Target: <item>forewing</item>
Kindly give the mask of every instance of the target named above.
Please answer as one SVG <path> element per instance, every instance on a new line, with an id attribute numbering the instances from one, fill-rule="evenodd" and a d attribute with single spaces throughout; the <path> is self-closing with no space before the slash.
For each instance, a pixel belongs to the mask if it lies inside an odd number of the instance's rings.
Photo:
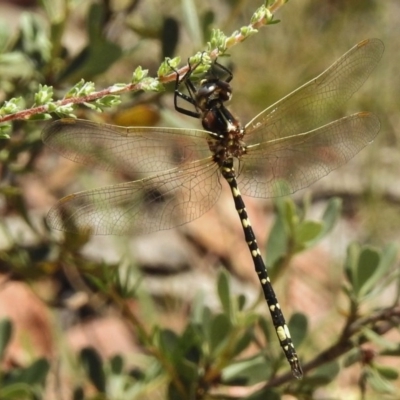
<path id="1" fill-rule="evenodd" d="M 77 193 L 64 197 L 50 210 L 47 219 L 50 226 L 55 229 L 76 233 L 83 232 L 89 232 L 93 234 L 114 234 L 119 235 L 131 233 L 139 234 L 172 228 L 181 225 L 198 218 L 210 209 L 218 199 L 221 189 L 218 166 L 209 158 L 191 163 L 182 168 L 176 168 L 146 179 L 109 186 Z"/>
<path id="2" fill-rule="evenodd" d="M 186 129 L 151 127 L 121 127 L 113 125 L 101 124 L 85 120 L 68 118 L 55 121 L 45 127 L 42 134 L 42 138 L 44 143 L 67 159 L 89 166 L 93 166 L 110 171 L 120 171 L 159 172 L 170 169 L 194 160 L 206 158 L 210 153 L 206 140 L 208 135 L 207 131 Z"/>
<path id="3" fill-rule="evenodd" d="M 307 132 L 316 128 L 322 123 L 327 123 L 341 105 L 349 99 L 362 85 L 377 65 L 384 51 L 384 44 L 378 39 L 370 39 L 359 43 L 351 49 L 320 75 L 299 88 L 265 110 L 258 115 L 246 125 L 246 134 L 245 138 L 247 144 L 255 144 L 270 140 L 288 137 Z"/>
<path id="4" fill-rule="evenodd" d="M 362 112 L 338 120 L 309 132 L 289 137 L 280 138 L 248 147 L 248 152 L 243 158 L 242 170 L 238 179 L 240 189 L 244 195 L 263 198 L 287 195 L 307 186 L 344 164 L 375 138 L 380 128 L 379 118 L 370 113 Z"/>

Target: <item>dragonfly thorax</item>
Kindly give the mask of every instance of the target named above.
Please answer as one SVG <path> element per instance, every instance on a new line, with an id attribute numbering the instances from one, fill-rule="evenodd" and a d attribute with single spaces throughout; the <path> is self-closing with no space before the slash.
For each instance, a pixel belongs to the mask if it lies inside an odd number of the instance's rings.
<path id="1" fill-rule="evenodd" d="M 208 141 L 209 147 L 214 156 L 214 160 L 221 166 L 227 159 L 236 158 L 240 159 L 242 155 L 246 153 L 246 147 L 243 140 L 244 130 L 239 123 L 223 105 L 222 107 L 209 110 L 202 120 L 204 126 L 210 133 L 210 138 Z M 227 119 L 226 116 L 230 116 L 232 118 Z"/>

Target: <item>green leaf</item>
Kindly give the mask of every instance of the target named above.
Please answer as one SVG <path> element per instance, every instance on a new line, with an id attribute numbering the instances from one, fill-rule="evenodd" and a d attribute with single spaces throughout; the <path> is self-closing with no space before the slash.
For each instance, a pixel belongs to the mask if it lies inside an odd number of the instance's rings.
<path id="1" fill-rule="evenodd" d="M 258 30 L 253 28 L 250 26 L 244 26 L 240 28 L 240 33 L 244 36 L 242 37 L 247 38 L 253 35 L 258 32 Z"/>
<path id="2" fill-rule="evenodd" d="M 60 116 L 61 117 L 66 117 L 75 118 L 77 117 L 73 114 L 74 108 L 75 110 L 75 105 L 72 103 L 61 105 L 57 105 L 53 103 L 50 103 L 46 106 L 48 106 L 48 111 L 53 112 Z"/>
<path id="3" fill-rule="evenodd" d="M 203 316 L 204 304 L 205 297 L 204 293 L 200 290 L 196 294 L 192 303 L 191 316 L 191 320 L 193 324 L 201 325 Z"/>
<path id="4" fill-rule="evenodd" d="M 4 318 L 0 320 L 0 360 L 2 360 L 4 355 L 4 353 L 10 341 L 13 331 L 13 325 L 10 319 L 6 318 Z"/>
<path id="5" fill-rule="evenodd" d="M 16 383 L 4 385 L 4 381 L 3 384 L 0 388 L 0 398 L 3 400 L 11 400 L 28 399 L 32 398 L 32 389 L 29 384 L 28 386 L 26 383 Z"/>
<path id="6" fill-rule="evenodd" d="M 352 365 L 361 361 L 362 360 L 362 356 L 359 348 L 357 347 L 352 349 L 345 355 L 345 356 L 343 360 L 343 365 L 344 367 L 348 367 Z"/>
<path id="7" fill-rule="evenodd" d="M 4 20 L 0 20 L 0 54 L 5 53 L 10 42 L 11 31 L 9 27 Z"/>
<path id="8" fill-rule="evenodd" d="M 364 286 L 369 280 L 376 271 L 379 265 L 380 259 L 380 255 L 378 251 L 370 247 L 366 247 L 362 249 L 359 258 L 356 273 L 356 279 L 357 285 L 355 288 L 357 295 L 361 296 L 369 291 L 370 285 Z"/>
<path id="9" fill-rule="evenodd" d="M 136 84 L 140 82 L 147 77 L 148 73 L 148 69 L 144 69 L 140 66 L 138 66 L 133 73 L 132 80 L 130 81 L 134 84 Z"/>
<path id="10" fill-rule="evenodd" d="M 202 347 L 203 343 L 203 339 L 201 336 L 201 331 L 199 331 L 198 327 L 193 325 L 189 324 L 179 340 L 179 344 L 177 350 L 178 357 L 181 359 L 184 358 L 188 361 L 192 363 L 198 364 L 203 354 L 203 350 Z"/>
<path id="11" fill-rule="evenodd" d="M 35 361 L 29 366 L 21 370 L 16 381 L 26 383 L 30 385 L 43 384 L 49 371 L 50 367 L 49 363 L 46 359 L 42 358 Z"/>
<path id="12" fill-rule="evenodd" d="M 322 223 L 314 221 L 304 221 L 299 223 L 295 228 L 295 235 L 296 245 L 300 245 L 300 247 L 307 247 L 308 242 L 315 240 L 319 236 L 322 231 L 323 227 Z"/>
<path id="13" fill-rule="evenodd" d="M 189 362 L 188 363 L 186 359 L 178 359 L 180 360 L 175 360 L 176 362 L 174 365 L 176 372 L 179 376 L 180 379 L 190 383 L 192 384 L 196 382 L 198 382 L 197 381 L 199 377 L 199 368 L 195 363 Z"/>
<path id="14" fill-rule="evenodd" d="M 366 296 L 378 285 L 380 280 L 387 275 L 389 271 L 394 265 L 396 261 L 397 257 L 397 245 L 391 244 L 384 248 L 380 253 L 376 252 L 379 256 L 379 263 L 375 270 L 371 271 L 371 275 L 365 280 L 360 291 L 360 296 Z M 359 268 L 364 268 L 361 264 Z"/>
<path id="15" fill-rule="evenodd" d="M 281 216 L 285 222 L 287 228 L 289 232 L 294 232 L 295 228 L 298 224 L 300 219 L 297 212 L 297 208 L 295 204 L 292 199 L 288 198 L 284 198 L 277 202 L 277 208 L 278 212 Z"/>
<path id="16" fill-rule="evenodd" d="M 0 54 L 0 75 L 2 78 L 2 80 L 23 79 L 28 79 L 33 76 L 35 72 L 34 65 L 27 55 L 17 51 L 12 52 Z"/>
<path id="17" fill-rule="evenodd" d="M 394 265 L 397 259 L 398 247 L 397 245 L 393 244 L 388 244 L 383 250 L 381 254 L 380 265 L 380 270 L 383 269 L 381 272 L 384 276 L 388 270 Z"/>
<path id="18" fill-rule="evenodd" d="M 398 346 L 397 343 L 391 341 L 385 337 L 382 336 L 367 327 L 363 327 L 361 330 L 362 334 L 370 341 L 381 348 L 382 349 L 392 350 L 396 350 Z"/>
<path id="19" fill-rule="evenodd" d="M 204 305 L 201 322 L 202 328 L 204 333 L 209 335 L 210 333 L 211 326 L 212 322 L 212 313 L 209 307 L 205 306 Z"/>
<path id="20" fill-rule="evenodd" d="M 229 385 L 250 386 L 265 381 L 269 378 L 271 371 L 269 366 L 266 362 L 265 358 L 261 356 L 239 361 L 232 364 L 223 369 L 222 374 L 222 383 Z"/>
<path id="21" fill-rule="evenodd" d="M 329 382 L 333 381 L 335 377 L 339 374 L 340 370 L 340 367 L 338 362 L 337 361 L 333 361 L 328 363 L 327 363 L 318 368 L 316 372 L 313 375 L 313 377 L 317 377 L 326 378 L 328 382 Z"/>
<path id="22" fill-rule="evenodd" d="M 381 352 L 382 357 L 383 356 L 387 355 L 388 356 L 400 356 L 400 343 L 398 343 L 396 347 L 391 349 L 386 349 Z"/>
<path id="23" fill-rule="evenodd" d="M 288 235 L 286 227 L 283 219 L 280 213 L 277 214 L 274 224 L 269 235 L 267 246 L 266 255 L 266 264 L 272 267 L 276 265 L 278 261 L 285 256 L 288 250 Z"/>
<path id="24" fill-rule="evenodd" d="M 329 363 L 325 364 L 320 367 L 313 373 L 304 377 L 300 384 L 306 387 L 318 387 L 325 386 L 334 380 L 340 371 L 340 367 L 337 361 L 334 361 Z"/>
<path id="25" fill-rule="evenodd" d="M 347 256 L 345 264 L 345 273 L 352 287 L 352 290 L 358 301 L 360 301 L 372 293 L 383 277 L 387 275 L 389 269 L 393 266 L 397 256 L 397 247 L 393 245 L 388 246 L 381 252 L 370 246 L 361 247 L 361 246 L 353 242 L 348 248 Z"/>
<path id="26" fill-rule="evenodd" d="M 199 373 L 201 373 L 198 365 L 201 361 L 203 356 L 202 349 L 203 342 L 200 340 L 197 329 L 191 325 L 188 325 L 188 327 L 180 338 L 178 338 L 178 342 L 174 349 L 172 356 L 170 359 L 171 363 L 174 367 L 179 378 L 188 382 L 196 382 L 198 379 Z"/>
<path id="27" fill-rule="evenodd" d="M 29 121 L 47 121 L 52 119 L 52 115 L 47 113 L 40 113 L 32 115 L 29 117 Z"/>
<path id="28" fill-rule="evenodd" d="M 193 56 L 189 57 L 188 63 L 193 67 L 195 67 L 195 69 L 192 73 L 191 78 L 197 79 L 208 71 L 212 65 L 212 62 L 209 55 L 204 51 L 202 52 L 198 52 Z"/>
<path id="29" fill-rule="evenodd" d="M 110 363 L 111 370 L 113 373 L 114 374 L 119 375 L 122 373 L 124 365 L 124 361 L 121 355 L 117 354 L 111 358 Z"/>
<path id="30" fill-rule="evenodd" d="M 345 272 L 352 287 L 352 291 L 358 300 L 359 302 L 361 299 L 360 292 L 365 283 L 375 271 L 379 263 L 379 255 L 377 251 L 369 247 L 362 248 L 358 243 L 353 243 L 348 247 L 345 265 Z"/>
<path id="31" fill-rule="evenodd" d="M 210 333 L 210 348 L 212 353 L 220 350 L 220 346 L 227 342 L 228 339 L 231 334 L 232 325 L 227 315 L 223 314 L 218 314 L 212 319 Z"/>
<path id="32" fill-rule="evenodd" d="M 161 82 L 154 78 L 146 78 L 141 81 L 141 90 L 147 91 L 160 92 L 165 90 L 165 88 L 163 84 Z"/>
<path id="33" fill-rule="evenodd" d="M 90 380 L 99 392 L 105 393 L 106 387 L 105 376 L 103 368 L 103 364 L 100 356 L 94 348 L 88 347 L 82 350 L 80 354 L 80 358 L 83 366 Z"/>
<path id="34" fill-rule="evenodd" d="M 388 366 L 383 366 L 375 364 L 374 363 L 374 367 L 377 371 L 384 379 L 391 380 L 397 380 L 399 376 L 399 374 L 398 369 L 393 368 Z"/>
<path id="35" fill-rule="evenodd" d="M 17 112 L 22 110 L 25 104 L 24 100 L 20 97 L 15 97 L 17 98 L 12 98 L 9 100 L 5 101 L 0 109 L 0 115 L 3 115 L 14 114 Z"/>
<path id="36" fill-rule="evenodd" d="M 330 199 L 322 217 L 323 223 L 323 229 L 319 238 L 320 239 L 325 236 L 330 232 L 331 232 L 340 217 L 342 210 L 342 199 L 336 197 Z"/>
<path id="37" fill-rule="evenodd" d="M 366 367 L 365 376 L 368 383 L 370 384 L 373 389 L 379 393 L 394 393 L 395 389 L 393 385 L 389 383 L 386 379 L 383 378 L 379 372 L 372 367 Z"/>
<path id="38" fill-rule="evenodd" d="M 52 98 L 53 94 L 53 87 L 51 86 L 39 84 L 38 92 L 34 94 L 34 105 L 36 106 L 45 104 L 54 100 Z"/>
<path id="39" fill-rule="evenodd" d="M 20 23 L 20 44 L 24 53 L 29 55 L 30 59 L 35 60 L 35 64 L 37 69 L 49 61 L 51 54 L 51 45 L 46 31 L 42 28 L 43 24 L 43 20 L 38 14 L 25 12 L 21 14 Z"/>
<path id="40" fill-rule="evenodd" d="M 360 253 L 360 245 L 357 243 L 351 243 L 347 248 L 346 261 L 345 259 L 344 269 L 347 279 L 353 288 L 356 284 L 356 273 L 359 255 Z"/>
<path id="41" fill-rule="evenodd" d="M 162 329 L 159 334 L 159 342 L 160 348 L 163 352 L 165 356 L 171 359 L 179 343 L 179 339 L 175 332 L 169 329 Z"/>
<path id="42" fill-rule="evenodd" d="M 100 112 L 101 110 L 102 109 L 95 104 L 96 103 L 83 102 L 82 104 L 89 108 L 89 109 L 94 111 L 98 111 Z"/>
<path id="43" fill-rule="evenodd" d="M 9 139 L 10 137 L 11 128 L 12 128 L 11 124 L 7 123 L 2 123 L 4 124 L 0 125 L 0 139 Z"/>
<path id="44" fill-rule="evenodd" d="M 294 313 L 288 322 L 289 331 L 290 331 L 293 342 L 297 348 L 301 343 L 302 343 L 307 336 L 308 326 L 308 320 L 305 314 L 299 313 Z"/>
<path id="45" fill-rule="evenodd" d="M 219 298 L 224 311 L 226 315 L 230 318 L 231 318 L 232 311 L 232 307 L 230 294 L 230 290 L 228 277 L 226 272 L 222 270 L 219 274 L 218 278 L 217 287 Z"/>
<path id="46" fill-rule="evenodd" d="M 244 294 L 239 294 L 237 297 L 237 306 L 239 311 L 243 311 L 246 304 L 246 296 L 242 295 Z"/>
<path id="47" fill-rule="evenodd" d="M 221 30 L 217 29 L 213 29 L 212 32 L 210 41 L 207 43 L 207 47 L 208 51 L 213 51 L 214 49 L 218 49 L 220 53 L 224 53 L 226 49 L 226 44 L 227 38 L 226 36 Z"/>
<path id="48" fill-rule="evenodd" d="M 253 24 L 257 22 L 262 21 L 265 23 L 263 24 L 268 24 L 273 18 L 273 16 L 269 9 L 264 5 L 263 5 L 257 9 L 251 18 L 251 23 Z"/>
<path id="49" fill-rule="evenodd" d="M 64 97 L 66 98 L 84 96 L 88 95 L 94 92 L 95 90 L 95 86 L 94 82 L 90 81 L 86 81 L 82 79 L 74 85 L 67 93 Z"/>

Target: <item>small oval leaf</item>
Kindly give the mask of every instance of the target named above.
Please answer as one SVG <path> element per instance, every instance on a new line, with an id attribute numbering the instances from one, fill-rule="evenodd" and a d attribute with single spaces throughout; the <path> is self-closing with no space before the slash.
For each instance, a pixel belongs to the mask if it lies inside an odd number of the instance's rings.
<path id="1" fill-rule="evenodd" d="M 229 337 L 232 325 L 227 315 L 223 314 L 217 314 L 213 319 L 211 324 L 210 339 L 210 346 L 211 352 L 216 351 L 225 340 L 226 342 L 228 337 Z"/>
<path id="2" fill-rule="evenodd" d="M 229 284 L 228 277 L 226 272 L 222 270 L 218 277 L 218 281 L 217 286 L 219 298 L 224 311 L 227 316 L 231 317 L 232 308 L 231 307 L 230 289 Z"/>
<path id="3" fill-rule="evenodd" d="M 291 334 L 292 339 L 296 347 L 297 347 L 303 342 L 307 335 L 308 325 L 308 320 L 305 314 L 299 313 L 294 313 L 288 322 L 288 326 Z"/>
<path id="4" fill-rule="evenodd" d="M 99 392 L 104 393 L 106 385 L 105 380 L 105 375 L 103 369 L 103 364 L 100 355 L 94 348 L 88 347 L 81 350 L 80 357 L 83 366 L 90 380 Z"/>
<path id="5" fill-rule="evenodd" d="M 295 229 L 295 238 L 296 242 L 300 245 L 305 245 L 314 240 L 319 236 L 321 232 L 323 227 L 322 223 L 314 221 L 302 221 Z"/>
<path id="6" fill-rule="evenodd" d="M 376 365 L 374 366 L 381 376 L 386 379 L 391 380 L 395 380 L 399 377 L 399 373 L 398 370 L 391 367 L 385 366 L 380 366 Z"/>

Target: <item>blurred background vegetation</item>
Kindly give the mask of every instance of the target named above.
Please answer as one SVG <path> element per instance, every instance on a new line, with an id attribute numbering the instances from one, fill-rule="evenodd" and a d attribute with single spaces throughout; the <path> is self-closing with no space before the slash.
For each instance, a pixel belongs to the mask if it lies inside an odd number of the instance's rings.
<path id="1" fill-rule="evenodd" d="M 228 50 L 230 56 L 222 61 L 234 70 L 232 110 L 243 122 L 318 74 L 359 41 L 377 36 L 386 44 L 382 62 L 342 112 L 371 111 L 379 116 L 382 126 L 377 139 L 348 164 L 290 199 L 268 200 L 245 199 L 258 240 L 270 265 L 276 288 L 304 366 L 305 379 L 294 381 L 284 361 L 265 305 L 260 299 L 257 279 L 229 193 L 223 193 L 217 205 L 203 217 L 181 228 L 137 238 L 76 236 L 48 230 L 44 219 L 48 210 L 62 195 L 128 178 L 93 171 L 63 159 L 42 146 L 40 136 L 44 121 L 13 120 L 8 139 L 0 139 L 0 338 L 0 399 L 221 399 L 398 398 L 399 338 L 399 283 L 397 247 L 400 220 L 398 191 L 400 54 L 400 5 L 397 0 L 307 0 L 269 3 L 278 10 L 274 19 L 281 22 L 261 28 L 258 33 Z M 34 95 L 46 85 L 54 88 L 53 100 L 61 99 L 81 78 L 95 83 L 97 91 L 120 82 L 129 83 L 136 67 L 140 65 L 154 78 L 164 57 L 180 56 L 184 66 L 187 58 L 205 49 L 215 27 L 228 35 L 248 23 L 262 0 L 195 1 L 83 0 L 4 1 L 0 2 L 0 106 L 5 103 L 0 117 L 41 103 Z M 177 114 L 173 107 L 173 82 L 162 92 L 123 94 L 120 105 L 99 113 L 87 107 L 76 107 L 73 112 L 81 118 L 126 125 L 199 127 L 199 122 Z"/>

